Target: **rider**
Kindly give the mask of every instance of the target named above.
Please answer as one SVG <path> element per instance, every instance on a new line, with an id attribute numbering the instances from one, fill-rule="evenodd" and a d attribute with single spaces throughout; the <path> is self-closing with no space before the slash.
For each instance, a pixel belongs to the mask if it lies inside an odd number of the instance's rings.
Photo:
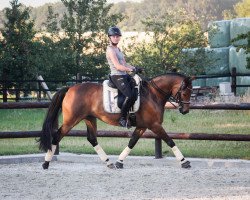
<path id="1" fill-rule="evenodd" d="M 119 120 L 119 124 L 124 127 L 128 127 L 129 126 L 127 118 L 127 116 L 129 112 L 130 107 L 133 105 L 134 101 L 132 90 L 130 83 L 131 77 L 126 73 L 136 70 L 136 68 L 132 66 L 127 64 L 125 60 L 124 55 L 121 51 L 117 46 L 120 40 L 122 35 L 120 29 L 117 27 L 111 27 L 108 31 L 108 36 L 110 40 L 110 44 L 107 48 L 106 52 L 106 56 L 111 72 L 110 77 L 112 81 L 118 89 L 125 97 L 121 110 L 121 116 Z"/>

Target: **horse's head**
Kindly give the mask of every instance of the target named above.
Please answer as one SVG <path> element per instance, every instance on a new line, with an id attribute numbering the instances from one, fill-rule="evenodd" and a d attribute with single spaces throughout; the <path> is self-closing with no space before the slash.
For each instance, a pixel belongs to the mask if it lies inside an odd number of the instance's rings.
<path id="1" fill-rule="evenodd" d="M 192 80 L 196 79 L 194 78 L 196 77 L 187 77 L 183 75 L 176 73 L 163 75 L 153 78 L 150 82 L 151 86 L 159 93 L 163 96 L 164 99 L 168 100 L 175 106 L 172 102 L 176 102 L 179 106 L 179 111 L 183 114 L 185 114 L 189 112 L 190 103 L 190 99 L 192 91 Z"/>
<path id="2" fill-rule="evenodd" d="M 190 99 L 192 91 L 192 80 L 195 78 L 193 77 L 186 77 L 178 83 L 178 87 L 173 91 L 172 90 L 172 94 L 177 104 L 178 103 L 179 105 L 179 109 L 180 113 L 185 114 L 187 114 L 189 111 L 190 103 Z"/>

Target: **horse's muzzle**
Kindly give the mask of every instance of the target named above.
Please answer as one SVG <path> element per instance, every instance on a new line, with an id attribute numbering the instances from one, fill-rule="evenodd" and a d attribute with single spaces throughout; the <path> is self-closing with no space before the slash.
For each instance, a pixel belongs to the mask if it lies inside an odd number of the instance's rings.
<path id="1" fill-rule="evenodd" d="M 188 113 L 189 113 L 189 109 L 185 109 L 184 111 L 183 107 L 180 107 L 179 110 L 180 113 L 184 115 Z"/>
<path id="2" fill-rule="evenodd" d="M 189 114 L 189 110 L 182 112 L 183 115 L 187 114 L 188 112 Z"/>

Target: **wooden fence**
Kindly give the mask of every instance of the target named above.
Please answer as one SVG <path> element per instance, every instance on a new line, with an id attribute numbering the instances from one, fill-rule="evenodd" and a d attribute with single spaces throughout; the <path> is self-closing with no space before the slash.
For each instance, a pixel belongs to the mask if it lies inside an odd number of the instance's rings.
<path id="1" fill-rule="evenodd" d="M 250 134 L 222 134 L 210 133 L 212 134 L 204 133 L 168 133 L 171 138 L 173 139 L 196 140 L 214 140 L 237 141 L 250 141 Z M 250 110 L 250 103 L 242 103 L 240 104 L 225 104 L 203 105 L 191 105 L 189 109 L 205 109 L 228 110 Z M 22 109 L 43 108 L 47 108 L 51 102 L 31 102 L 27 103 L 21 102 L 17 102 L 15 103 L 0 103 L 0 109 Z M 40 131 L 22 131 L 18 132 L 0 132 L 0 138 L 22 138 L 35 137 L 39 137 L 41 133 Z M 142 138 L 155 138 L 155 158 L 162 158 L 162 143 L 161 139 L 151 132 L 147 132 L 143 134 Z M 120 137 L 127 138 L 131 136 L 132 132 L 128 131 L 98 131 L 98 137 Z M 69 136 L 86 136 L 86 131 L 70 131 Z M 59 146 L 56 153 L 59 154 Z"/>
<path id="2" fill-rule="evenodd" d="M 44 96 L 46 96 L 45 94 L 45 90 L 41 88 L 40 83 L 44 81 L 38 80 L 21 81 L 9 80 L 0 80 L 0 92 L 4 95 L 2 96 L 4 97 L 0 98 L 0 101 L 2 98 L 3 102 L 7 102 L 9 100 L 19 102 L 20 100 L 20 92 L 28 92 L 32 91 L 37 93 L 37 98 L 36 96 L 37 101 L 41 101 L 42 99 L 42 94 L 44 91 Z M 236 95 L 237 88 L 242 87 L 250 87 L 250 85 L 238 85 L 237 82 L 237 77 L 244 76 L 250 76 L 250 74 L 239 74 L 236 72 L 236 68 L 232 68 L 232 74 L 210 75 L 204 75 L 196 76 L 196 79 L 218 78 L 223 77 L 231 77 L 231 84 L 232 92 Z M 80 83 L 84 81 L 101 82 L 104 80 L 96 80 L 82 79 L 82 76 L 78 73 L 75 80 L 60 80 L 56 81 L 50 80 L 46 80 L 46 83 L 51 83 L 64 85 L 69 82 L 73 84 L 78 83 Z M 36 85 L 36 86 L 32 88 L 21 88 L 20 84 L 21 85 L 26 84 L 31 84 Z M 15 98 L 8 98 L 8 92 L 10 92 L 14 94 Z M 8 88 L 7 85 L 14 83 L 16 84 L 15 88 Z M 56 89 L 50 89 L 50 91 L 56 91 Z"/>

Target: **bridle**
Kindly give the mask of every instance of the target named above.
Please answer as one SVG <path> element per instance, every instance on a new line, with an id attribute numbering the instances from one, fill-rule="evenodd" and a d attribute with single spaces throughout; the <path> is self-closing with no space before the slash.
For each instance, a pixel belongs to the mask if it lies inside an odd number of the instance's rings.
<path id="1" fill-rule="evenodd" d="M 151 79 L 150 83 L 152 86 L 154 88 L 160 93 L 165 96 L 165 97 L 167 100 L 171 100 L 172 101 L 168 101 L 176 108 L 178 107 L 171 102 L 174 102 L 180 105 L 181 108 L 184 104 L 190 104 L 190 101 L 183 101 L 181 97 L 181 94 L 183 91 L 188 89 L 188 90 L 192 91 L 192 88 L 188 87 L 185 87 L 184 89 L 184 80 L 182 81 L 180 86 L 178 90 L 174 96 L 171 91 L 166 92 L 157 86 L 157 84 L 152 80 Z"/>

